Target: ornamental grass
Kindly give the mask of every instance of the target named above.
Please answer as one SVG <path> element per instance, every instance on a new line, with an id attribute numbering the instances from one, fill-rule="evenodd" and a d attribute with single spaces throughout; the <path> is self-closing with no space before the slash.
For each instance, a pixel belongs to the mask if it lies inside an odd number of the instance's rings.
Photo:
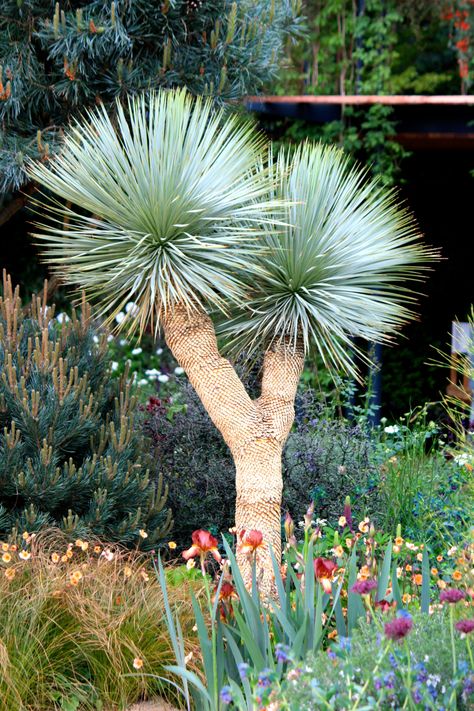
<path id="1" fill-rule="evenodd" d="M 162 621 L 163 597 L 148 556 L 112 546 L 78 540 L 72 545 L 58 531 L 49 531 L 35 537 L 26 533 L 16 538 L 16 542 L 0 542 L 0 667 L 0 695 L 2 711 L 51 711 L 55 709 L 124 709 L 133 702 L 164 695 L 172 702 L 176 700 L 174 687 L 157 677 L 171 677 L 162 667 L 173 662 L 174 658 L 166 628 Z M 185 638 L 188 667 L 192 669 L 197 658 L 191 604 L 183 585 L 170 585 L 170 595 L 179 612 Z"/>

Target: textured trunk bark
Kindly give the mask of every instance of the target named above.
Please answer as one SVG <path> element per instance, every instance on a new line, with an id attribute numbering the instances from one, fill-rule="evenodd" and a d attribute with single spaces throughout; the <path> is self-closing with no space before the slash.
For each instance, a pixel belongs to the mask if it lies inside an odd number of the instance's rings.
<path id="1" fill-rule="evenodd" d="M 283 447 L 294 420 L 294 401 L 298 382 L 304 363 L 303 351 L 300 347 L 295 348 L 286 343 L 277 344 L 266 352 L 263 365 L 261 396 L 256 401 L 252 401 L 230 363 L 219 354 L 212 320 L 200 309 L 189 311 L 182 305 L 177 305 L 164 316 L 164 328 L 166 341 L 176 359 L 183 368 L 212 420 L 223 436 L 232 453 L 236 467 L 236 523 L 238 542 L 243 531 L 257 530 L 262 532 L 264 543 L 257 551 L 257 574 L 261 592 L 268 595 L 273 589 L 273 572 L 269 552 L 271 546 L 279 562 L 281 555 L 281 506 L 282 484 L 281 459 Z M 237 547 L 237 558 L 247 585 L 251 580 L 251 558 Z"/>

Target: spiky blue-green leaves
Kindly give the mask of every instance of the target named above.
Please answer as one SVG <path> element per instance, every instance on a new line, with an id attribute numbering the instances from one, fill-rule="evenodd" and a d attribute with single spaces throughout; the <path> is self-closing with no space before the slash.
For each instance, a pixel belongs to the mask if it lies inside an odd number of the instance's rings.
<path id="1" fill-rule="evenodd" d="M 252 350 L 282 338 L 294 344 L 301 339 L 307 351 L 313 343 L 328 364 L 354 373 L 351 355 L 351 335 L 375 341 L 385 340 L 413 315 L 410 308 L 415 298 L 408 288 L 407 280 L 419 280 L 435 253 L 420 242 L 415 222 L 409 212 L 398 204 L 396 195 L 367 177 L 367 172 L 358 167 L 350 167 L 349 160 L 340 149 L 307 143 L 298 148 L 291 163 L 285 154 L 281 153 L 275 166 L 276 196 L 286 202 L 286 227 L 267 227 L 263 241 L 266 250 L 255 257 L 262 268 L 259 275 L 248 281 L 249 299 L 244 310 L 224 326 L 223 331 L 239 349 Z"/>
<path id="2" fill-rule="evenodd" d="M 60 200 L 44 200 L 40 206 L 49 219 L 40 223 L 41 233 L 34 235 L 46 244 L 45 257 L 69 284 L 77 285 L 102 306 L 102 313 L 112 319 L 129 300 L 135 302 L 139 309 L 131 311 L 130 320 L 143 331 L 150 323 L 157 325 L 164 310 L 179 301 L 192 306 L 199 302 L 225 310 L 230 301 L 243 301 L 245 296 L 241 275 L 260 266 L 250 257 L 258 247 L 258 239 L 262 234 L 262 216 L 276 205 L 268 203 L 268 174 L 256 169 L 264 142 L 248 123 L 213 109 L 211 101 L 193 99 L 184 91 L 168 91 L 130 100 L 125 109 L 118 105 L 114 123 L 102 107 L 89 113 L 68 132 L 60 155 L 51 162 L 31 164 L 29 175 Z"/>

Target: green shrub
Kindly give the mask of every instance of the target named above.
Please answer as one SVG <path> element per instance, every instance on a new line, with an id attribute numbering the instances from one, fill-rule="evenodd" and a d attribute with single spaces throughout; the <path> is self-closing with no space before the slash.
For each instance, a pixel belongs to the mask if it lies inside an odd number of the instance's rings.
<path id="1" fill-rule="evenodd" d="M 150 546 L 166 534 L 171 522 L 171 514 L 164 509 L 166 494 L 160 481 L 150 475 L 142 453 L 143 438 L 135 423 L 136 404 L 125 375 L 120 379 L 111 379 L 107 352 L 107 336 L 94 328 L 89 307 L 84 301 L 80 317 L 73 313 L 71 319 L 60 322 L 54 318 L 54 308 L 48 307 L 43 299 L 34 297 L 28 309 L 23 310 L 17 291 L 13 293 L 10 281 L 5 278 L 3 296 L 0 301 L 0 534 L 5 536 L 13 530 L 37 531 L 43 527 L 57 526 L 73 537 L 98 537 L 127 544 L 143 543 Z"/>

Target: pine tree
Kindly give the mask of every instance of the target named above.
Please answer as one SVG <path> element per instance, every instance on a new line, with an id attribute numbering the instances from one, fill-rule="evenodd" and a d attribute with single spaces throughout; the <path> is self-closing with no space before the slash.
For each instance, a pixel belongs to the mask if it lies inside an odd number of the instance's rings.
<path id="1" fill-rule="evenodd" d="M 219 102 L 237 99 L 248 93 L 256 93 L 275 74 L 285 39 L 298 30 L 301 0 L 133 0 L 79 2 L 67 0 L 54 4 L 49 0 L 3 0 L 0 18 L 0 193 L 15 190 L 25 183 L 24 165 L 27 157 L 44 160 L 57 149 L 63 126 L 86 107 L 102 103 L 108 108 L 113 107 L 116 99 L 154 88 L 184 86 L 193 93 L 213 96 Z"/>
<path id="2" fill-rule="evenodd" d="M 79 317 L 74 311 L 70 320 L 54 318 L 54 307 L 48 307 L 44 296 L 34 297 L 28 309 L 22 309 L 18 289 L 13 291 L 10 280 L 4 276 L 3 296 L 0 303 L 0 535 L 9 534 L 12 530 L 34 532 L 45 526 L 58 526 L 73 537 L 98 537 L 105 540 L 149 547 L 169 532 L 172 514 L 164 508 L 167 494 L 160 477 L 154 479 L 144 464 L 143 442 L 134 419 L 136 403 L 126 379 L 111 379 L 106 355 L 108 335 L 96 331 L 93 325 L 90 308 L 84 299 Z M 145 539 L 139 535 L 142 529 L 149 535 Z"/>

